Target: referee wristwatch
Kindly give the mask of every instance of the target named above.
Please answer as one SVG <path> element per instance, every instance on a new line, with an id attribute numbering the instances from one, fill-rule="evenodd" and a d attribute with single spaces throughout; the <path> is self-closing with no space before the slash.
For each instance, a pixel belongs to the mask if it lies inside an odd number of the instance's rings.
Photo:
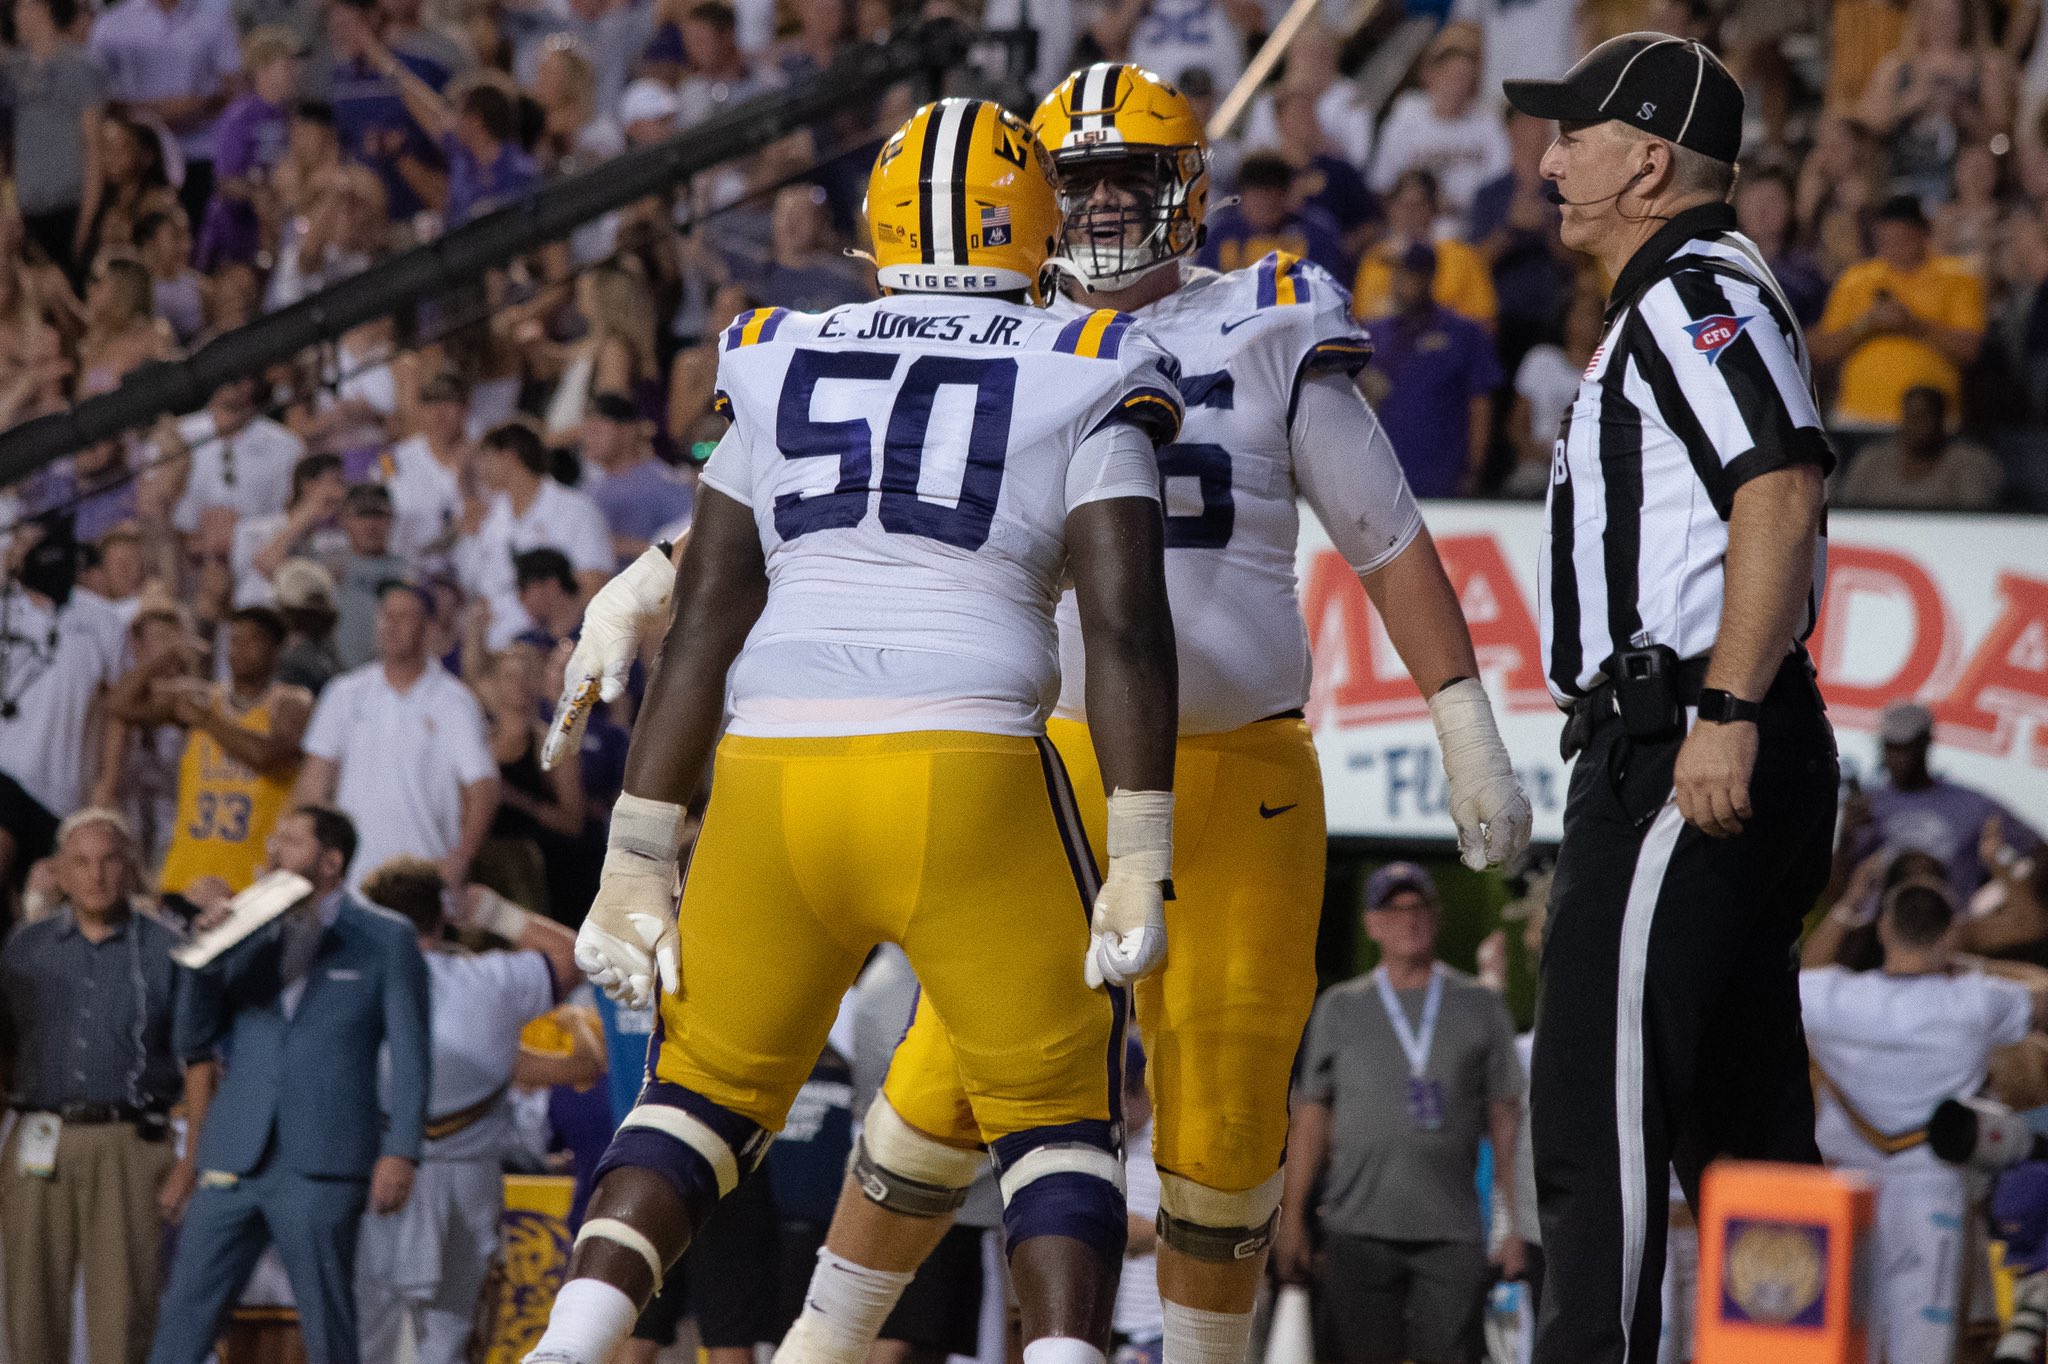
<path id="1" fill-rule="evenodd" d="M 1761 712 L 1760 702 L 1740 699 L 1726 690 L 1715 688 L 1703 688 L 1699 695 L 1696 714 L 1700 720 L 1717 723 L 1758 722 Z"/>

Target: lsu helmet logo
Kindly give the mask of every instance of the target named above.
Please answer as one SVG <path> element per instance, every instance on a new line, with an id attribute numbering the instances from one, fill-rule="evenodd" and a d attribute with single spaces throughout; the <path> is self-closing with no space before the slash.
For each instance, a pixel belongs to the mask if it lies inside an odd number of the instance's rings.
<path id="1" fill-rule="evenodd" d="M 1710 365 L 1717 364 L 1723 350 L 1737 338 L 1754 316 L 1717 315 L 1684 325 L 1691 338 L 1694 350 L 1705 355 Z"/>

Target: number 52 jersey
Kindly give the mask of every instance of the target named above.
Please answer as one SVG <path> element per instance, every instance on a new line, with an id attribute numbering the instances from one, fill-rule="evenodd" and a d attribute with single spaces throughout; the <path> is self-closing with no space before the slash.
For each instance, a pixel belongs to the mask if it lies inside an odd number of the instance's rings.
<path id="1" fill-rule="evenodd" d="M 769 581 L 768 601 L 727 680 L 731 733 L 769 737 L 835 736 L 939 729 L 1038 736 L 1059 694 L 1060 664 L 1054 615 L 1066 578 L 1065 517 L 1081 504 L 1118 497 L 1160 498 L 1155 445 L 1173 439 L 1182 416 L 1175 363 L 1124 315 L 1106 311 L 1065 315 L 999 300 L 956 295 L 899 295 L 814 315 L 765 308 L 740 317 L 721 336 L 717 404 L 733 423 L 701 473 L 704 484 L 751 507 L 759 529 Z"/>

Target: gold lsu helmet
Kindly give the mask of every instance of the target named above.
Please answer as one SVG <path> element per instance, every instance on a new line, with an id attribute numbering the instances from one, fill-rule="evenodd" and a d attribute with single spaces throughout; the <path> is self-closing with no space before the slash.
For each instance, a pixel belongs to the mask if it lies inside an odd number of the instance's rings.
<path id="1" fill-rule="evenodd" d="M 1200 119 L 1184 93 L 1143 67 L 1120 63 L 1097 63 L 1070 74 L 1038 107 L 1032 126 L 1051 153 L 1058 178 L 1063 223 L 1063 255 L 1094 289 L 1122 288 L 1166 263 L 1192 253 L 1200 245 L 1209 189 L 1207 140 Z M 1121 191 L 1114 204 L 1100 200 L 1098 192 L 1106 183 Z"/>
<path id="2" fill-rule="evenodd" d="M 1052 295 L 1052 276 L 1046 264 L 1056 249 L 1060 218 L 1051 160 L 1024 120 L 990 101 L 952 97 L 919 108 L 884 144 L 871 171 L 865 206 L 879 282 L 885 290 L 990 295 L 1022 289 L 1041 307 Z"/>

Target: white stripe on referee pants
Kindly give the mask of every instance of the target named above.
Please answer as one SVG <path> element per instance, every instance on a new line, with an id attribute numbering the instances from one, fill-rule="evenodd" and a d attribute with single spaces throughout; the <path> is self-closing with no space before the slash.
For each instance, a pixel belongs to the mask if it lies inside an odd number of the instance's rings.
<path id="1" fill-rule="evenodd" d="M 1674 797 L 1662 806 L 1641 845 L 1624 909 L 1617 975 L 1614 1075 L 1623 1236 L 1620 1317 L 1625 1360 L 1632 1331 L 1647 1233 L 1647 1171 L 1643 1129 L 1644 1088 L 1643 1017 L 1646 971 L 1655 910 L 1665 875 L 1684 821 Z"/>

